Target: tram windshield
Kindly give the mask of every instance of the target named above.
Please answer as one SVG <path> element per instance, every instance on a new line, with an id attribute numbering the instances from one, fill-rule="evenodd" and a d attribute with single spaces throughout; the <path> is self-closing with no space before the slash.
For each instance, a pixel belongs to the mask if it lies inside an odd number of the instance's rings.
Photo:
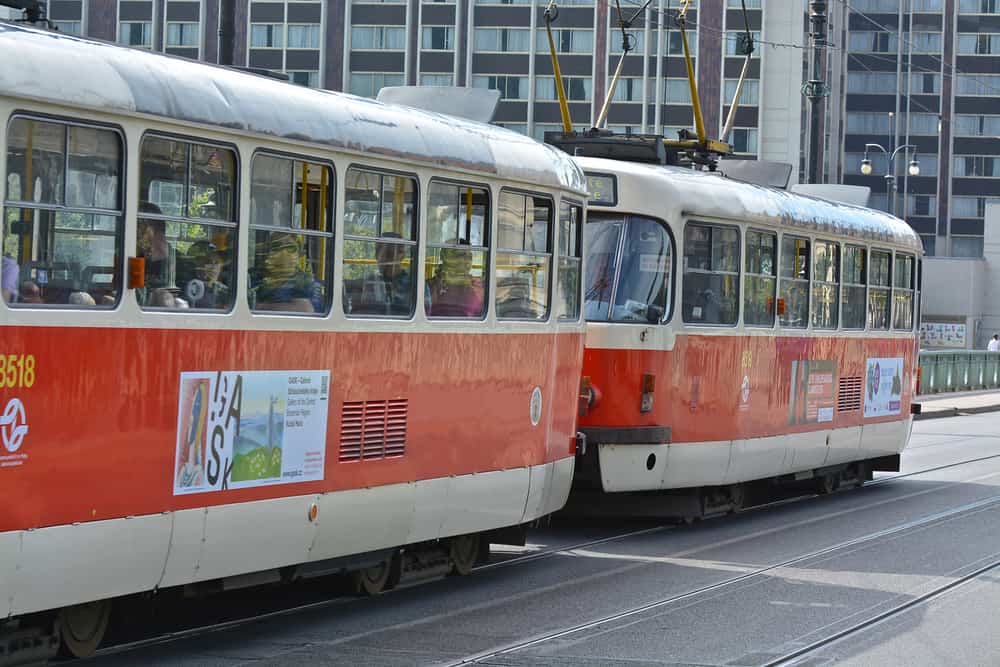
<path id="1" fill-rule="evenodd" d="M 585 287 L 585 316 L 588 321 L 601 321 L 658 323 L 667 316 L 672 296 L 670 292 L 673 257 L 673 242 L 664 225 L 653 219 L 637 216 L 590 213 L 586 227 L 587 265 Z"/>

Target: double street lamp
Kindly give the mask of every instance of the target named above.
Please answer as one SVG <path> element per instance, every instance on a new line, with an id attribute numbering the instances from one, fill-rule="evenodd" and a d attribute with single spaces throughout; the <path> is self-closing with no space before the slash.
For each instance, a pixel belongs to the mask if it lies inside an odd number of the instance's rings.
<path id="1" fill-rule="evenodd" d="M 871 175 L 873 170 L 872 163 L 869 157 L 869 152 L 874 149 L 879 150 L 887 156 L 888 169 L 885 177 L 889 214 L 894 216 L 894 207 L 896 188 L 896 182 L 894 162 L 898 153 L 911 148 L 914 152 L 908 166 L 908 175 L 917 177 L 920 173 L 920 169 L 916 154 L 916 146 L 909 144 L 901 145 L 890 153 L 883 146 L 873 143 L 866 143 L 864 156 L 860 166 L 861 173 L 866 176 Z"/>

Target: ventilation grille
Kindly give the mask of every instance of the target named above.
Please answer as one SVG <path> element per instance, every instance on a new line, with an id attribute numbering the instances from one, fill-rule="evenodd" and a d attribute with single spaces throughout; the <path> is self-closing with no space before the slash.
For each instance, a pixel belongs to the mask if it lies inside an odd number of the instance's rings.
<path id="1" fill-rule="evenodd" d="M 340 451 L 339 456 L 340 461 L 370 460 L 402 456 L 405 452 L 406 430 L 408 407 L 408 399 L 347 402 L 343 404 Z"/>
<path id="2" fill-rule="evenodd" d="M 861 403 L 862 399 L 862 377 L 842 377 L 839 382 L 839 388 L 837 408 L 838 412 L 848 412 L 859 411 L 862 407 Z"/>

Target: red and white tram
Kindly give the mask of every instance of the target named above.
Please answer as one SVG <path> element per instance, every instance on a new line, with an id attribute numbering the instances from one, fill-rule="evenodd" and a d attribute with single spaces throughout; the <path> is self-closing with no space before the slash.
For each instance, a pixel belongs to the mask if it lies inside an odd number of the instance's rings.
<path id="1" fill-rule="evenodd" d="M 746 482 L 763 479 L 796 480 L 815 479 L 820 491 L 830 491 L 842 481 L 860 485 L 875 470 L 898 470 L 898 455 L 909 439 L 917 344 L 914 331 L 921 250 L 919 238 L 905 222 L 874 210 L 829 202 L 673 167 L 580 156 L 591 190 L 586 236 L 585 316 L 588 321 L 583 387 L 590 390 L 579 421 L 588 443 L 577 464 L 571 505 L 581 511 L 628 512 L 693 517 L 740 507 Z"/>
<path id="2" fill-rule="evenodd" d="M 359 584 L 372 593 L 392 584 L 409 552 L 439 551 L 457 573 L 468 572 L 485 540 L 563 507 L 572 480 L 584 327 L 580 311 L 581 243 L 585 185 L 580 169 L 564 153 L 502 129 L 348 96 L 325 93 L 226 69 L 10 25 L 0 25 L 0 191 L 3 197 L 3 348 L 0 352 L 0 505 L 0 619 L 55 619 L 71 654 L 90 653 L 102 637 L 111 598 L 171 587 L 250 583 L 343 570 L 360 571 Z"/>

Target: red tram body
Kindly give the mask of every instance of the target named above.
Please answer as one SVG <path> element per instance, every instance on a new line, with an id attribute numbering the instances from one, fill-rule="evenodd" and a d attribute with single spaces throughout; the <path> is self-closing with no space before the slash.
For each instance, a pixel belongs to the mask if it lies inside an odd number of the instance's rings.
<path id="1" fill-rule="evenodd" d="M 462 574 L 480 557 L 479 547 L 563 506 L 569 490 L 574 462 L 576 406 L 584 337 L 579 295 L 584 191 L 582 172 L 561 152 L 500 128 L 301 87 L 221 68 L 11 25 L 0 25 L 0 142 L 7 156 L 0 169 L 3 196 L 4 302 L 1 306 L 0 397 L 4 405 L 0 465 L 0 617 L 12 619 L 0 635 L 6 649 L 23 647 L 24 628 L 57 618 L 55 633 L 78 656 L 93 651 L 103 634 L 111 598 L 179 586 L 221 588 L 342 571 L 359 571 L 362 589 L 374 592 L 391 585 L 408 553 L 430 550 Z"/>
<path id="2" fill-rule="evenodd" d="M 914 331 L 920 240 L 904 222 L 876 211 L 818 200 L 682 169 L 593 158 L 576 158 L 592 182 L 587 228 L 586 316 L 588 320 L 581 430 L 587 437 L 586 452 L 578 461 L 571 504 L 578 510 L 696 516 L 741 506 L 744 482 L 765 479 L 816 479 L 823 491 L 843 482 L 863 483 L 873 470 L 895 469 L 910 432 L 917 345 Z"/>

